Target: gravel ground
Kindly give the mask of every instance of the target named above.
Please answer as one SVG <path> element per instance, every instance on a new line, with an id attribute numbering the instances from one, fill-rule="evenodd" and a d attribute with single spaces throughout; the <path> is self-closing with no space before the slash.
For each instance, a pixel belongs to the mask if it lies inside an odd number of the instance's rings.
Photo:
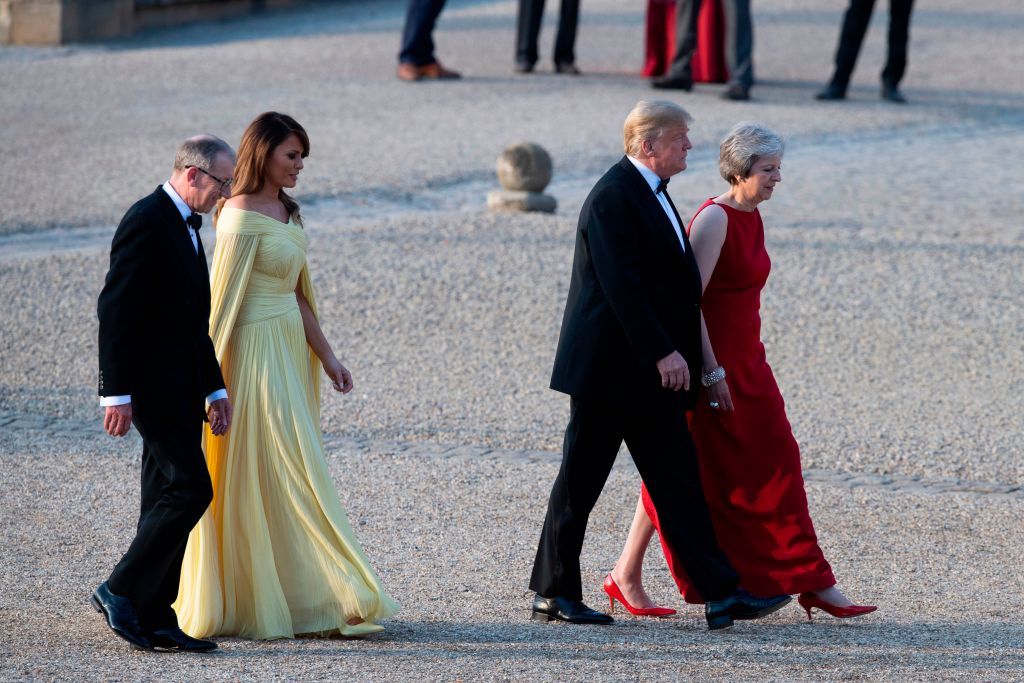
<path id="1" fill-rule="evenodd" d="M 930 494 L 816 478 L 807 488 L 819 536 L 842 585 L 855 598 L 882 604 L 878 614 L 849 623 L 823 619 L 809 626 L 796 606 L 725 636 L 708 634 L 696 608 L 663 622 L 624 619 L 604 630 L 528 623 L 527 579 L 555 459 L 508 451 L 558 451 L 568 400 L 546 388 L 568 281 L 576 212 L 597 176 L 617 159 L 622 118 L 634 102 L 653 93 L 634 76 L 642 55 L 642 9 L 607 0 L 586 3 L 579 40 L 580 79 L 511 75 L 514 2 L 451 0 L 437 31 L 440 57 L 468 74 L 464 82 L 408 85 L 391 77 L 403 2 L 384 0 L 323 5 L 87 46 L 0 49 L 0 144 L 6 150 L 0 192 L 0 575 L 12 589 L 0 597 L 0 679 L 278 679 L 595 680 L 734 679 L 1011 680 L 1024 678 L 1020 566 L 1024 563 L 1020 497 L 967 493 Z M 915 11 L 904 108 L 878 102 L 876 80 L 884 53 L 884 7 L 876 13 L 847 103 L 822 105 L 810 99 L 827 75 L 843 3 L 780 0 L 756 6 L 758 83 L 752 103 L 724 103 L 713 85 L 676 97 L 696 118 L 690 169 L 673 183 L 673 199 L 684 212 L 719 191 L 716 141 L 735 120 L 760 118 L 788 136 L 783 185 L 763 211 L 774 269 L 764 299 L 764 339 L 809 470 L 962 481 L 961 492 L 980 482 L 1024 486 L 1024 364 L 1021 263 L 1024 246 L 1024 187 L 1012 163 L 1024 155 L 1024 85 L 1019 78 L 1024 10 L 1011 0 L 932 0 Z M 95 310 L 114 222 L 131 202 L 164 180 L 173 148 L 182 137 L 206 129 L 235 142 L 253 115 L 271 107 L 291 112 L 309 129 L 314 149 L 298 188 L 312 242 L 310 261 L 326 328 L 356 378 L 356 393 L 324 396 L 331 470 L 368 552 L 403 608 L 384 635 L 362 642 L 332 640 L 268 643 L 224 640 L 216 657 L 157 657 L 128 653 L 84 602 L 130 539 L 138 497 L 138 439 L 114 443 L 90 430 L 40 431 L 38 420 L 95 421 Z M 543 143 L 555 158 L 557 215 L 491 215 L 482 210 L 500 148 L 523 138 Z M 583 558 L 587 600 L 601 606 L 600 580 L 617 556 L 635 503 L 638 475 L 623 457 L 592 519 Z M 675 604 L 665 562 L 652 550 L 647 583 L 657 599 Z M 198 62 L 209 65 L 209 82 L 197 91 L 183 74 Z"/>
<path id="2" fill-rule="evenodd" d="M 557 465 L 494 459 L 328 449 L 330 469 L 362 542 L 402 609 L 383 634 L 361 642 L 332 639 L 261 643 L 222 638 L 216 656 L 154 656 L 133 652 L 111 636 L 85 599 L 130 536 L 138 470 L 135 443 L 116 447 L 98 437 L 86 441 L 52 438 L 42 450 L 33 438 L 15 439 L 0 450 L 4 471 L 22 486 L 0 491 L 3 535 L 19 549 L 0 560 L 0 577 L 21 590 L 4 594 L 0 608 L 5 622 L 17 625 L 2 645 L 7 676 L 44 679 L 108 679 L 236 680 L 240 678 L 418 680 L 739 680 L 849 679 L 858 680 L 1012 680 L 1024 675 L 1024 630 L 1016 616 L 1024 606 L 1019 590 L 1007 590 L 1006 581 L 1024 561 L 1024 537 L 1019 522 L 1024 503 L 958 494 L 892 496 L 880 490 L 809 485 L 809 497 L 822 545 L 847 592 L 882 605 L 878 614 L 848 623 L 819 616 L 810 625 L 796 604 L 761 622 L 740 624 L 729 634 L 709 634 L 698 608 L 680 606 L 656 544 L 648 557 L 647 584 L 654 598 L 683 610 L 677 618 L 655 621 L 624 617 L 608 628 L 534 624 L 527 619 L 530 596 L 526 588 L 545 498 Z M 638 476 L 630 465 L 617 466 L 591 519 L 583 558 L 584 596 L 594 606 L 604 605 L 599 583 L 618 555 L 638 489 Z"/>

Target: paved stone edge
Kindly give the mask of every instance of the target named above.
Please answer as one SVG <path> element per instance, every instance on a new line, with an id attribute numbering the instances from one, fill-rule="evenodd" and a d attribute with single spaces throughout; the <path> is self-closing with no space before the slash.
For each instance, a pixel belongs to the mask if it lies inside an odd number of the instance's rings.
<path id="1" fill-rule="evenodd" d="M 995 482 L 919 477 L 894 474 L 882 474 L 811 468 L 803 470 L 805 481 L 847 488 L 883 488 L 887 490 L 926 494 L 956 493 L 1024 500 L 1024 486 Z M 482 446 L 352 438 L 329 433 L 324 435 L 324 444 L 326 452 L 349 451 L 458 460 L 487 458 L 512 464 L 533 463 L 558 463 L 561 457 L 559 452 L 539 450 L 513 450 Z M 43 415 L 32 415 L 0 410 L 0 442 L 13 432 L 40 432 L 83 439 L 106 438 L 98 420 L 76 420 Z M 618 464 L 623 465 L 629 462 L 620 458 Z"/>

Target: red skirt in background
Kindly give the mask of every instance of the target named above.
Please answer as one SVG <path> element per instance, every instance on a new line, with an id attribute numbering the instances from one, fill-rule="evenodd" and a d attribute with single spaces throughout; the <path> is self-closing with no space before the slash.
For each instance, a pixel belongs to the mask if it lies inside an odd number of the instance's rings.
<path id="1" fill-rule="evenodd" d="M 698 18 L 698 39 L 691 65 L 693 79 L 697 82 L 724 83 L 729 79 L 724 54 L 724 16 L 720 0 L 703 0 Z M 642 75 L 646 77 L 655 77 L 665 74 L 674 56 L 676 44 L 676 0 L 648 0 L 645 40 L 645 59 Z"/>

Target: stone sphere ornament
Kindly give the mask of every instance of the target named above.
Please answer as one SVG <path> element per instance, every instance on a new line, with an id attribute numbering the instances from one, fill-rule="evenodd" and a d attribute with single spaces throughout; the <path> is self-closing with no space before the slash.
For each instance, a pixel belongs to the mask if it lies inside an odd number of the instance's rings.
<path id="1" fill-rule="evenodd" d="M 528 211 L 554 212 L 557 205 L 556 199 L 542 192 L 551 180 L 553 169 L 551 157 L 539 144 L 527 142 L 523 142 L 507 147 L 497 159 L 496 170 L 499 182 L 503 189 L 490 192 L 487 199 L 488 207 L 493 210 Z"/>

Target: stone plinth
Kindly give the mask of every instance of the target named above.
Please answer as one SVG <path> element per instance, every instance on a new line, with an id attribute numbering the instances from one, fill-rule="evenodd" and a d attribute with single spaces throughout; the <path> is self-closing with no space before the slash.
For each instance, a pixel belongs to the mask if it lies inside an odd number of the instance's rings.
<path id="1" fill-rule="evenodd" d="M 553 168 L 550 156 L 541 146 L 534 143 L 524 142 L 507 147 L 498 159 L 496 165 L 498 179 L 503 189 L 490 192 L 487 198 L 488 207 L 493 210 L 554 212 L 558 203 L 552 196 L 542 193 L 552 178 Z"/>

